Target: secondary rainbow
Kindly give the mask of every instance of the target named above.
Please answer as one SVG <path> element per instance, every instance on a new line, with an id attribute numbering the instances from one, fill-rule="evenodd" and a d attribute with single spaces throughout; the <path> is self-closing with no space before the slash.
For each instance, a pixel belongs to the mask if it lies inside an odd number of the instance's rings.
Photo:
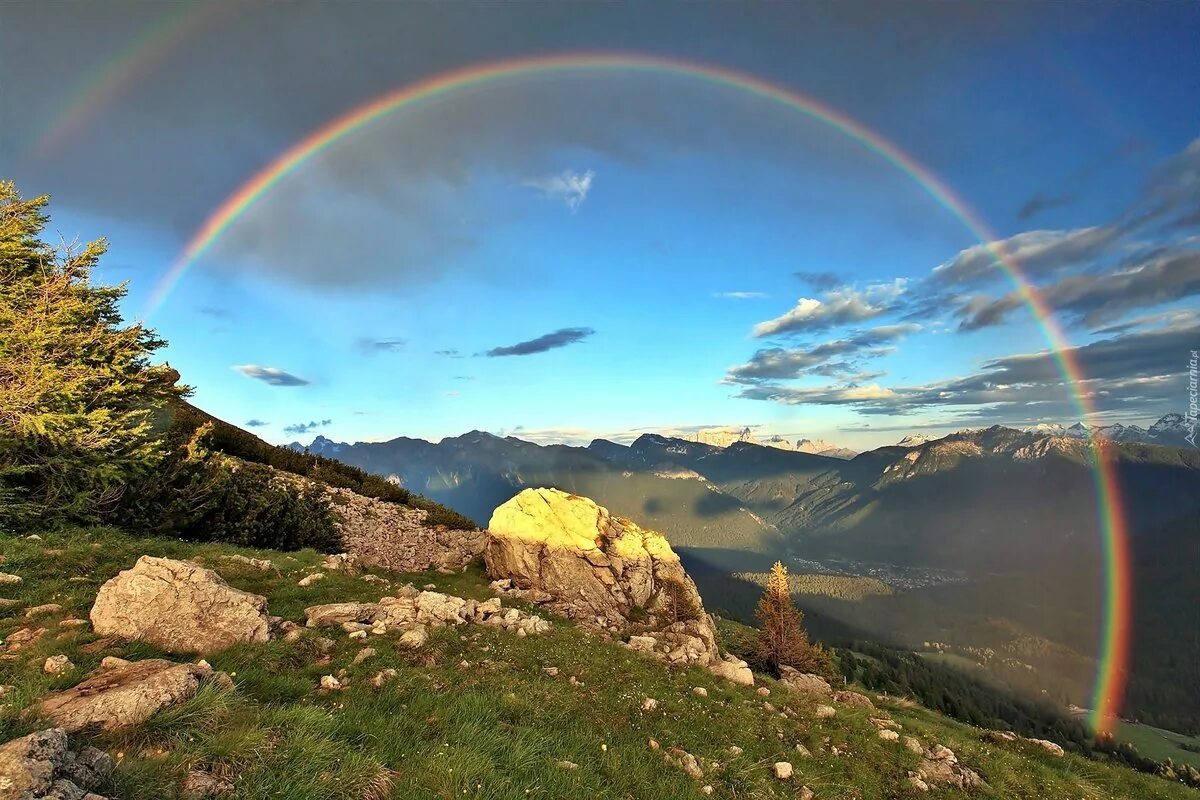
<path id="1" fill-rule="evenodd" d="M 844 114 L 820 102 L 753 75 L 718 66 L 645 55 L 604 53 L 570 53 L 490 62 L 449 71 L 400 88 L 350 110 L 299 141 L 237 189 L 211 214 L 155 288 L 144 317 L 155 312 L 186 272 L 235 221 L 284 178 L 350 134 L 398 110 L 460 90 L 491 83 L 550 73 L 564 74 L 603 71 L 649 73 L 690 78 L 756 96 L 788 108 L 828 126 L 862 145 L 912 178 L 990 251 L 998 267 L 1007 273 L 1044 334 L 1064 380 L 1065 387 L 1082 419 L 1090 419 L 1096 410 L 1075 353 L 1034 286 L 1025 278 L 1019 265 L 974 211 L 933 173 L 884 138 Z M 1132 597 L 1128 535 L 1115 469 L 1101 442 L 1093 438 L 1091 446 L 1105 569 L 1104 602 L 1098 670 L 1092 704 L 1092 724 L 1098 732 L 1108 732 L 1119 711 L 1127 673 Z"/>

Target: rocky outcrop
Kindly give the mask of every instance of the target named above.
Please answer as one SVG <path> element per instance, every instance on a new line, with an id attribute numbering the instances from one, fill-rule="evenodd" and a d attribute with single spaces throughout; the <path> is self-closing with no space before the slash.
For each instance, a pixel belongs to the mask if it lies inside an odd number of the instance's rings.
<path id="1" fill-rule="evenodd" d="M 941 784 L 964 790 L 976 789 L 986 785 L 977 772 L 959 762 L 956 755 L 951 749 L 939 744 L 935 744 L 924 751 L 917 771 L 909 774 L 911 785 L 920 790 L 928 790 L 930 784 Z"/>
<path id="2" fill-rule="evenodd" d="M 395 596 L 383 597 L 378 602 L 366 603 L 351 602 L 317 605 L 305 609 L 307 627 L 341 627 L 344 631 L 368 630 L 377 635 L 393 632 L 400 632 L 402 644 L 417 647 L 424 643 L 427 629 L 468 624 L 483 624 L 512 631 L 521 636 L 542 633 L 550 629 L 550 624 L 540 617 L 514 608 L 505 609 L 498 598 L 478 601 L 427 590 L 422 591 L 408 585 L 401 588 Z"/>
<path id="3" fill-rule="evenodd" d="M 116 730 L 142 723 L 161 710 L 183 702 L 194 696 L 203 681 L 227 683 L 230 679 L 222 673 L 216 673 L 209 667 L 195 664 L 177 663 L 161 659 L 147 659 L 113 667 L 97 673 L 70 689 L 47 696 L 38 707 L 38 715 L 48 718 L 69 734 L 89 729 Z"/>
<path id="4" fill-rule="evenodd" d="M 97 785 L 112 771 L 114 764 L 110 756 L 95 747 L 86 747 L 76 753 L 69 748 L 66 730 L 58 728 L 40 731 L 12 741 L 0 746 L 0 797 L 18 800 L 104 800 L 101 796 L 87 791 Z"/>
<path id="5" fill-rule="evenodd" d="M 780 683 L 797 692 L 826 696 L 832 696 L 834 692 L 829 683 L 821 676 L 809 673 L 804 673 L 785 665 L 780 665 Z"/>
<path id="6" fill-rule="evenodd" d="M 211 653 L 241 642 L 265 642 L 269 637 L 269 622 L 265 598 L 230 587 L 217 573 L 192 563 L 143 555 L 132 569 L 123 571 L 101 587 L 90 615 L 94 631 L 101 636 L 111 635 L 150 642 L 168 652 Z"/>
<path id="7" fill-rule="evenodd" d="M 485 558 L 489 574 L 495 579 L 510 579 L 518 589 L 543 591 L 552 596 L 552 608 L 579 622 L 622 628 L 634 617 L 648 617 L 652 627 L 684 619 L 700 619 L 700 627 L 710 628 L 697 589 L 663 535 L 641 528 L 631 521 L 615 517 L 589 499 L 553 489 L 526 489 L 496 509 L 491 519 Z"/>
<path id="8" fill-rule="evenodd" d="M 483 553 L 487 534 L 479 530 L 465 531 L 426 525 L 427 511 L 362 496 L 345 489 L 331 488 L 329 492 L 332 509 L 342 537 L 344 547 L 360 565 L 377 567 L 403 572 L 414 572 L 435 569 L 460 571 Z"/>

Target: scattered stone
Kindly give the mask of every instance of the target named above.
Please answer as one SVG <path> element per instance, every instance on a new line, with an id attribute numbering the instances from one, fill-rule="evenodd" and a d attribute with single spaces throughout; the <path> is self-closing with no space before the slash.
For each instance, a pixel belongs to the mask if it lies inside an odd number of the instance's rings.
<path id="1" fill-rule="evenodd" d="M 366 630 L 356 630 L 349 633 L 349 638 L 354 639 L 366 639 L 368 634 Z"/>
<path id="2" fill-rule="evenodd" d="M 917 754 L 923 754 L 923 747 L 918 739 L 912 736 L 904 736 L 902 742 L 905 748 L 911 752 Z"/>
<path id="3" fill-rule="evenodd" d="M 47 658 L 44 663 L 43 670 L 46 674 L 58 676 L 73 670 L 75 666 L 65 654 L 58 654 Z"/>
<path id="4" fill-rule="evenodd" d="M 810 750 L 802 743 L 797 743 L 795 748 L 800 757 L 805 758 L 811 758 L 812 754 Z"/>
<path id="5" fill-rule="evenodd" d="M 752 671 L 746 662 L 727 654 L 722 659 L 714 661 L 708 665 L 709 672 L 739 685 L 746 686 L 754 686 L 754 677 Z"/>
<path id="6" fill-rule="evenodd" d="M 903 727 L 897 722 L 889 718 L 868 717 L 868 721 L 875 727 L 881 730 L 887 728 L 895 730 L 901 729 Z"/>
<path id="7" fill-rule="evenodd" d="M 780 665 L 780 682 L 794 691 L 811 694 L 833 696 L 833 690 L 829 683 L 821 676 L 809 673 L 804 673 L 785 665 Z"/>
<path id="8" fill-rule="evenodd" d="M 4 598 L 0 598 L 0 610 L 11 608 L 20 605 L 20 601 L 13 599 Z"/>
<path id="9" fill-rule="evenodd" d="M 834 717 L 836 714 L 836 710 L 831 706 L 822 704 L 816 706 L 815 715 L 818 719 L 826 719 Z"/>
<path id="10" fill-rule="evenodd" d="M 644 712 L 651 712 L 656 710 L 658 706 L 658 702 L 655 698 L 647 697 L 642 701 L 641 707 Z"/>
<path id="11" fill-rule="evenodd" d="M 67 629 L 83 627 L 88 625 L 87 620 L 76 618 L 69 618 L 60 620 L 58 624 L 60 628 L 69 628 Z"/>
<path id="12" fill-rule="evenodd" d="M 22 578 L 16 575 L 0 572 L 0 585 L 14 585 L 22 583 Z"/>
<path id="13" fill-rule="evenodd" d="M 217 573 L 192 563 L 143 555 L 132 569 L 123 571 L 101 587 L 90 615 L 95 633 L 148 641 L 169 652 L 215 652 L 240 642 L 266 642 L 269 637 L 269 621 L 265 598 L 230 587 Z"/>
<path id="14" fill-rule="evenodd" d="M 553 666 L 548 666 L 543 668 L 543 672 L 550 677 L 557 677 L 560 673 L 559 667 Z"/>
<path id="15" fill-rule="evenodd" d="M 381 688 L 387 683 L 396 678 L 398 674 L 397 670 L 390 668 L 386 668 L 376 674 L 371 680 L 371 684 L 376 688 Z"/>
<path id="16" fill-rule="evenodd" d="M 908 772 L 908 780 L 911 786 L 920 791 L 927 792 L 930 788 L 929 784 L 921 778 L 920 774 L 916 772 Z"/>
<path id="17" fill-rule="evenodd" d="M 353 571 L 357 564 L 358 559 L 356 555 L 349 553 L 327 555 L 322 562 L 321 567 L 326 570 L 335 571 L 343 570 L 348 571 Z"/>
<path id="18" fill-rule="evenodd" d="M 774 762 L 772 769 L 774 777 L 779 780 L 789 780 L 793 777 L 794 771 L 792 763 L 784 761 Z"/>
<path id="19" fill-rule="evenodd" d="M 707 688 L 698 686 L 693 688 L 693 693 L 698 696 L 703 697 L 707 697 L 708 695 Z"/>
<path id="20" fill-rule="evenodd" d="M 367 647 L 360 650 L 355 656 L 353 660 L 353 664 L 356 665 L 360 664 L 367 659 L 375 655 L 376 655 L 376 649 L 369 647 Z"/>
<path id="21" fill-rule="evenodd" d="M 737 757 L 742 755 L 744 751 L 741 747 L 735 745 L 729 747 L 728 751 L 732 757 Z"/>
<path id="22" fill-rule="evenodd" d="M 319 683 L 320 689 L 327 691 L 337 691 L 343 689 L 343 684 L 338 678 L 333 675 L 326 675 L 321 677 Z"/>
<path id="23" fill-rule="evenodd" d="M 100 796 L 87 791 L 102 782 L 113 770 L 113 760 L 106 753 L 93 747 L 86 747 L 76 752 L 69 749 L 67 732 L 59 728 L 39 731 L 0 746 L 0 796 L 17 800 L 33 800 L 40 797 L 49 800 L 105 800 Z"/>
<path id="24" fill-rule="evenodd" d="M 51 719 L 70 734 L 95 726 L 109 731 L 139 724 L 163 709 L 191 699 L 203 681 L 216 681 L 218 674 L 197 665 L 177 663 L 161 659 L 146 659 L 100 671 L 72 688 L 46 697 L 38 708 L 38 713 Z"/>
<path id="25" fill-rule="evenodd" d="M 236 562 L 261 571 L 268 571 L 274 568 L 272 562 L 268 560 L 249 557 L 238 554 L 229 554 L 222 557 L 226 560 Z"/>
<path id="26" fill-rule="evenodd" d="M 875 707 L 870 698 L 863 694 L 851 691 L 839 691 L 833 694 L 835 701 L 846 705 L 873 710 Z"/>
<path id="27" fill-rule="evenodd" d="M 1059 757 L 1063 757 L 1065 753 L 1064 749 L 1056 743 L 1045 739 L 1030 738 L 1026 740 L 1040 747 L 1053 756 Z"/>
<path id="28" fill-rule="evenodd" d="M 301 587 L 308 587 L 321 580 L 325 577 L 324 573 L 317 572 L 308 575 L 298 581 L 297 585 Z"/>
<path id="29" fill-rule="evenodd" d="M 557 766 L 561 769 L 570 771 L 574 771 L 579 769 L 579 765 L 570 761 L 562 760 L 557 762 Z"/>
<path id="30" fill-rule="evenodd" d="M 797 796 L 799 800 L 813 800 L 815 797 L 813 790 L 806 786 L 802 786 Z"/>
<path id="31" fill-rule="evenodd" d="M 690 777 L 697 780 L 705 776 L 695 756 L 680 748 L 672 747 L 664 756 L 665 760 L 670 764 L 680 769 Z"/>
<path id="32" fill-rule="evenodd" d="M 202 770 L 190 770 L 182 783 L 181 790 L 184 797 L 191 798 L 200 798 L 226 795 L 234 790 L 234 784 L 230 781 Z"/>
<path id="33" fill-rule="evenodd" d="M 763 687 L 758 687 L 756 691 L 759 696 L 764 697 L 768 697 L 772 691 L 768 687 L 762 686 Z"/>
<path id="34" fill-rule="evenodd" d="M 36 616 L 62 613 L 63 607 L 59 604 L 51 603 L 31 607 L 26 610 L 24 616 L 28 619 Z"/>
<path id="35" fill-rule="evenodd" d="M 4 640 L 4 645 L 7 650 L 14 652 L 21 650 L 22 648 L 40 640 L 46 633 L 46 628 L 23 628 L 15 631 Z"/>
<path id="36" fill-rule="evenodd" d="M 917 777 L 927 784 L 934 783 L 944 784 L 965 790 L 979 788 L 985 785 L 981 777 L 973 770 L 960 764 L 952 750 L 940 744 L 936 744 L 925 750 L 917 772 Z"/>
<path id="37" fill-rule="evenodd" d="M 413 649 L 417 649 L 423 647 L 428 642 L 429 638 L 428 628 L 423 625 L 417 624 L 404 631 L 400 637 L 399 642 L 402 646 Z"/>
<path id="38" fill-rule="evenodd" d="M 701 787 L 701 793 L 705 795 L 712 795 L 714 792 L 714 787 L 710 785 L 705 785 Z"/>
<path id="39" fill-rule="evenodd" d="M 889 728 L 879 729 L 878 734 L 879 738 L 885 741 L 894 742 L 898 741 L 900 737 L 899 733 Z"/>

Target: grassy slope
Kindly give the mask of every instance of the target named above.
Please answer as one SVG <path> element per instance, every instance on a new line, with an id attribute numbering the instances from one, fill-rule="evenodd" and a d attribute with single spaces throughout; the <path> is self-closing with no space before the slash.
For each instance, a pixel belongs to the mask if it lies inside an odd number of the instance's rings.
<path id="1" fill-rule="evenodd" d="M 812 787 L 820 798 L 917 797 L 904 780 L 917 758 L 901 747 L 878 739 L 864 712 L 842 707 L 832 721 L 815 720 L 812 699 L 775 690 L 769 700 L 790 715 L 768 711 L 755 692 L 719 681 L 702 670 L 671 671 L 563 623 L 549 634 L 525 639 L 486 627 L 440 630 L 422 652 L 399 651 L 388 637 L 372 637 L 377 654 L 357 667 L 350 664 L 361 645 L 337 633 L 330 665 L 315 666 L 317 632 L 300 642 L 237 647 L 208 660 L 235 676 L 235 691 L 206 690 L 186 705 L 162 714 L 141 730 L 100 742 L 123 757 L 109 792 L 116 798 L 170 798 L 187 768 L 205 767 L 236 779 L 237 797 L 252 798 L 647 798 L 699 797 L 699 785 L 646 746 L 649 737 L 722 765 L 705 771 L 717 797 L 763 798 L 794 797 L 799 782 Z M 286 554 L 132 537 L 109 529 L 46 534 L 43 541 L 0 540 L 8 571 L 25 576 L 24 584 L 4 590 L 25 605 L 60 602 L 68 614 L 86 616 L 98 585 L 145 554 L 203 558 L 237 587 L 265 594 L 272 612 L 295 620 L 307 604 L 350 599 L 374 599 L 387 589 L 338 572 L 304 590 L 294 585 L 321 557 L 313 552 Z M 948 745 L 988 780 L 991 788 L 976 797 L 1188 798 L 1196 793 L 1163 780 L 1070 756 L 1057 760 L 1030 746 L 986 744 L 977 730 L 907 704 L 888 703 L 883 705 L 912 734 Z M 37 728 L 19 713 L 44 692 L 72 685 L 106 654 L 140 658 L 155 654 L 143 645 L 114 646 L 89 654 L 79 648 L 95 638 L 88 630 L 61 633 L 49 618 L 47 638 L 0 663 L 0 683 L 19 686 L 9 708 L 0 713 L 0 740 Z M 466 596 L 486 597 L 486 580 L 478 571 L 454 576 L 424 574 L 405 578 Z M 54 678 L 41 674 L 41 660 L 63 651 L 80 667 L 74 675 Z M 313 689 L 321 675 L 347 667 L 351 686 L 339 694 L 318 695 Z M 278 571 L 263 573 L 219 559 L 234 551 L 272 559 Z M 768 768 L 776 759 L 795 763 L 799 780 L 790 784 L 773 781 Z M 365 680 L 387 665 L 400 673 L 383 691 L 370 688 Z M 25 624 L 14 610 L 0 612 L 0 637 Z M 660 700 L 656 713 L 639 710 L 646 695 Z M 821 746 L 825 736 L 844 753 L 836 758 Z M 809 761 L 796 757 L 797 742 L 814 751 Z M 707 686 L 707 699 L 692 694 L 692 686 Z M 746 749 L 739 758 L 728 755 L 730 744 Z M 547 665 L 561 668 L 555 679 L 541 671 Z M 576 771 L 556 766 L 562 759 L 579 764 Z"/>

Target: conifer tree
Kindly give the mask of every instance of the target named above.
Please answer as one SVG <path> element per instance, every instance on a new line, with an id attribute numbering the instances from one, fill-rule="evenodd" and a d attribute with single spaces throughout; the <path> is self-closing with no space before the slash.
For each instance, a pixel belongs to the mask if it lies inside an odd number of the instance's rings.
<path id="1" fill-rule="evenodd" d="M 829 657 L 821 647 L 810 642 L 802 625 L 804 616 L 792 603 L 787 567 L 777 561 L 773 566 L 769 575 L 766 588 L 756 610 L 756 615 L 760 625 L 757 652 L 759 661 L 768 665 L 777 672 L 784 666 L 795 668 L 803 672 L 826 674 L 830 670 Z"/>
<path id="2" fill-rule="evenodd" d="M 118 501 L 128 481 L 150 469 L 162 455 L 154 417 L 168 399 L 186 394 L 186 388 L 174 385 L 179 375 L 168 367 L 150 365 L 149 356 L 166 343 L 140 324 L 125 325 L 117 307 L 126 287 L 92 285 L 91 275 L 107 245 L 102 239 L 80 247 L 55 248 L 41 238 L 48 220 L 46 196 L 24 200 L 12 182 L 0 182 L 0 527 L 35 522 L 92 521 Z"/>

